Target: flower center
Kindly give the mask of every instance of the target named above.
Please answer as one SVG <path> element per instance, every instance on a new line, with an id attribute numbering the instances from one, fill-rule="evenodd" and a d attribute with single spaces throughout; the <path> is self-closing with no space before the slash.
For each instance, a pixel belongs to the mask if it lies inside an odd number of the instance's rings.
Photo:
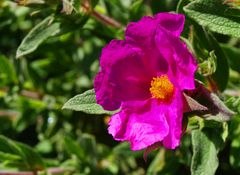
<path id="1" fill-rule="evenodd" d="M 152 95 L 152 97 L 163 101 L 168 101 L 172 99 L 174 92 L 174 86 L 169 79 L 167 75 L 163 75 L 158 77 L 153 77 L 152 82 L 151 80 L 151 85 L 150 89 L 149 89 Z"/>

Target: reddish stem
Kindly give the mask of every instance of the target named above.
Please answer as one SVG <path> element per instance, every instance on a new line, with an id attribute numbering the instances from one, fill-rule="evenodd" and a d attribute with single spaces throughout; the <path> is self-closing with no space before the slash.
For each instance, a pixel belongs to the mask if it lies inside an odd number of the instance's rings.
<path id="1" fill-rule="evenodd" d="M 101 22 L 105 24 L 109 25 L 115 28 L 121 28 L 122 26 L 119 22 L 114 19 L 99 13 L 93 9 L 91 9 L 91 7 L 87 4 L 83 3 L 81 4 L 84 9 L 91 15 Z"/>

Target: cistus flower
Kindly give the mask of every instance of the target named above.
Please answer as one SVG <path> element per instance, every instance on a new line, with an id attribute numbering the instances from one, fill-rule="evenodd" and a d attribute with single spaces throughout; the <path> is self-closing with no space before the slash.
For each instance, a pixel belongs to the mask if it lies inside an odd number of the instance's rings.
<path id="1" fill-rule="evenodd" d="M 180 35 L 183 29 L 185 17 L 181 14 L 159 13 L 153 17 L 145 16 L 140 21 L 130 23 L 127 27 L 125 34 L 125 40 L 112 40 L 107 46 L 103 48 L 100 60 L 100 71 L 95 78 L 94 85 L 97 103 L 101 105 L 106 110 L 115 110 L 120 108 L 120 111 L 111 117 L 108 130 L 111 135 L 118 141 L 130 141 L 132 151 L 143 149 L 160 142 L 165 147 L 169 149 L 175 149 L 180 143 L 180 139 L 182 131 L 183 105 L 183 91 L 194 89 L 194 74 L 197 68 L 196 62 L 193 56 L 188 50 L 185 44 L 180 39 Z"/>

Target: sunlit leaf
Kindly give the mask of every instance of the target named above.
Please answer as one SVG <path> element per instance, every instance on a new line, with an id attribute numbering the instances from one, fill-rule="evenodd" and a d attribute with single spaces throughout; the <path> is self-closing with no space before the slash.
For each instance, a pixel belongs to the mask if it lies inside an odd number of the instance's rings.
<path id="1" fill-rule="evenodd" d="M 225 5 L 223 0 L 196 0 L 194 1 L 193 1 L 188 5 L 184 8 L 185 12 L 192 18 L 198 22 L 201 25 L 215 32 L 216 32 L 237 37 L 240 37 L 240 19 L 225 14 L 226 10 L 231 10 L 229 6 Z"/>
<path id="2" fill-rule="evenodd" d="M 17 50 L 16 57 L 17 58 L 19 58 L 32 52 L 36 50 L 41 43 L 42 43 L 48 38 L 57 34 L 60 30 L 60 23 L 58 22 L 54 22 L 54 17 L 52 16 L 50 16 L 46 18 L 41 22 L 34 27 L 25 37 L 21 43 Z"/>
<path id="3" fill-rule="evenodd" d="M 194 175 L 203 175 L 207 174 L 210 175 L 214 175 L 219 164 L 218 156 L 218 152 L 219 152 L 222 146 L 223 142 L 219 136 L 220 135 L 215 135 L 216 131 L 215 133 L 213 129 L 206 130 L 206 128 L 204 131 L 198 130 L 193 130 L 191 134 L 192 134 L 193 155 L 192 159 L 191 168 L 191 174 Z"/>
<path id="4" fill-rule="evenodd" d="M 76 96 L 72 98 L 64 104 L 63 109 L 67 109 L 84 112 L 90 114 L 106 114 L 111 115 L 115 112 L 109 111 L 104 110 L 101 106 L 96 103 L 96 98 L 94 90 L 89 90 L 81 94 Z"/>

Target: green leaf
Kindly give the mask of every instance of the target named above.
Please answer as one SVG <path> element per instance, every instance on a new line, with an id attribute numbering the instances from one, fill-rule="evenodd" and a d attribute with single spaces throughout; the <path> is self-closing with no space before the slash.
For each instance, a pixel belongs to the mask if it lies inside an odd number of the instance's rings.
<path id="1" fill-rule="evenodd" d="M 0 75 L 3 74 L 4 74 L 4 75 L 9 82 L 17 82 L 17 78 L 15 70 L 13 65 L 9 60 L 9 59 L 2 55 L 0 55 Z"/>
<path id="2" fill-rule="evenodd" d="M 90 165 L 94 167 L 95 165 L 96 167 L 97 161 L 97 147 L 95 137 L 89 134 L 85 133 L 81 135 L 80 140 L 79 142 L 81 146 L 83 149 L 84 155 L 85 153 L 84 161 L 88 161 L 86 162 L 90 163 Z"/>
<path id="3" fill-rule="evenodd" d="M 155 154 L 155 157 L 149 166 L 147 170 L 147 175 L 156 174 L 162 171 L 166 163 L 164 159 L 165 159 L 165 151 L 164 149 L 160 149 L 160 150 L 156 156 Z"/>
<path id="4" fill-rule="evenodd" d="M 154 14 L 159 13 L 159 11 L 174 11 L 179 0 L 164 0 L 164 1 L 162 0 L 158 1 L 154 0 L 149 2 L 151 9 Z"/>
<path id="5" fill-rule="evenodd" d="M 225 4 L 223 0 L 196 0 L 185 6 L 184 10 L 188 15 L 188 16 L 192 18 L 201 25 L 215 32 L 223 34 L 230 35 L 236 37 L 240 37 L 240 19 L 233 16 L 228 15 L 224 12 L 229 11 L 231 11 L 230 7 Z"/>
<path id="6" fill-rule="evenodd" d="M 31 53 L 37 49 L 39 45 L 45 41 L 46 39 L 59 33 L 60 29 L 60 23 L 56 22 L 52 22 L 54 21 L 54 17 L 52 16 L 50 16 L 46 18 L 41 22 L 34 27 L 26 36 L 21 43 L 17 50 L 16 57 L 17 58 L 19 58 L 30 53 Z"/>
<path id="7" fill-rule="evenodd" d="M 238 169 L 240 168 L 240 159 L 239 155 L 240 149 L 240 137 L 235 137 L 237 138 L 233 138 L 231 143 L 230 154 L 229 159 L 230 163 L 233 168 Z"/>
<path id="8" fill-rule="evenodd" d="M 81 0 L 73 0 L 73 7 L 76 11 L 80 11 L 79 10 L 81 6 Z"/>
<path id="9" fill-rule="evenodd" d="M 130 19 L 133 21 L 139 20 L 139 19 L 144 12 L 146 7 L 143 0 L 137 0 L 133 2 L 130 8 Z"/>
<path id="10" fill-rule="evenodd" d="M 79 140 L 76 141 L 69 137 L 65 137 L 65 138 L 64 142 L 67 150 L 70 154 L 76 155 L 78 159 L 85 163 L 89 163 L 91 166 L 95 166 L 97 162 L 97 155 L 96 148 L 97 150 L 96 142 L 94 137 L 88 134 L 82 134 L 79 139 Z"/>
<path id="11" fill-rule="evenodd" d="M 236 71 L 240 72 L 240 49 L 238 48 L 236 48 L 226 44 L 221 44 L 221 47 L 225 53 L 227 57 L 231 68 Z"/>
<path id="12" fill-rule="evenodd" d="M 239 128 L 240 122 L 240 115 L 238 115 L 231 121 L 230 125 L 230 129 L 229 130 L 231 134 L 229 140 L 231 140 L 230 145 L 230 153 L 229 160 L 231 167 L 235 169 L 239 169 L 240 167 L 240 158 L 239 154 L 240 150 L 240 126 Z"/>
<path id="13" fill-rule="evenodd" d="M 189 2 L 189 0 L 179 0 L 179 1 L 176 8 L 176 13 L 184 13 L 184 9 L 183 11 L 184 6 L 186 6 Z"/>
<path id="14" fill-rule="evenodd" d="M 91 0 L 90 2 L 91 4 L 92 9 L 93 8 L 98 4 L 99 0 Z"/>
<path id="15" fill-rule="evenodd" d="M 35 170 L 33 171 L 39 170 L 43 170 L 45 166 L 43 161 L 40 155 L 34 151 L 34 149 L 27 145 L 21 143 L 17 143 L 18 147 L 20 148 L 22 153 L 23 153 L 23 157 L 22 158 L 24 162 L 28 165 L 30 171 L 31 170 Z"/>
<path id="16" fill-rule="evenodd" d="M 44 165 L 45 166 L 41 157 L 30 147 L 21 143 L 13 141 L 13 140 L 6 138 L 8 137 L 2 136 L 0 134 L 0 157 L 5 158 L 1 161 L 5 161 L 8 160 L 6 164 L 6 166 L 15 166 L 20 169 L 29 170 L 40 170 L 44 169 Z"/>
<path id="17" fill-rule="evenodd" d="M 3 161 L 7 161 L 11 160 L 9 161 L 16 160 L 21 160 L 21 157 L 17 155 L 13 154 L 7 153 L 0 151 L 0 162 Z"/>
<path id="18" fill-rule="evenodd" d="M 235 111 L 239 114 L 240 114 L 240 97 L 239 96 L 237 97 L 231 97 L 226 100 L 226 102 L 225 102 L 228 107 Z"/>
<path id="19" fill-rule="evenodd" d="M 197 24 L 194 24 L 194 30 L 192 38 L 193 42 L 192 44 L 198 59 L 202 59 L 204 61 L 208 59 L 210 54 L 214 52 L 214 58 L 216 55 L 217 60 L 216 61 L 216 66 L 217 66 L 215 71 L 210 77 L 213 81 L 214 90 L 217 89 L 221 91 L 225 90 L 227 86 L 229 77 L 229 68 L 226 56 L 225 54 L 214 37 L 210 32 L 208 32 L 203 28 Z"/>
<path id="20" fill-rule="evenodd" d="M 80 144 L 76 142 L 76 141 L 69 137 L 65 137 L 64 139 L 64 143 L 67 151 L 71 154 L 72 154 L 76 155 L 81 161 L 84 157 L 84 153 L 83 150 L 80 145 Z"/>
<path id="21" fill-rule="evenodd" d="M 0 135 L 0 151 L 4 153 L 13 154 L 11 155 L 15 155 L 19 156 L 18 155 L 22 157 L 21 151 L 20 149 L 15 142 L 5 137 Z"/>
<path id="22" fill-rule="evenodd" d="M 181 171 L 179 160 L 177 157 L 177 153 L 176 155 L 174 152 L 169 152 L 164 149 L 160 149 L 160 150 L 153 160 L 149 166 L 147 170 L 147 175 L 174 175 L 179 174 L 179 171 Z"/>
<path id="23" fill-rule="evenodd" d="M 121 143 L 120 143 L 113 148 L 112 151 L 115 156 L 125 156 L 138 157 L 142 157 L 143 153 L 143 151 L 131 151 L 130 144 L 127 142 L 123 142 Z"/>
<path id="24" fill-rule="evenodd" d="M 127 142 L 123 142 L 118 144 L 111 150 L 111 154 L 108 156 L 111 156 L 111 158 L 117 166 L 117 167 L 121 167 L 121 169 L 129 169 L 130 172 L 130 169 L 134 169 L 137 168 L 136 158 L 138 158 L 142 159 L 143 151 L 131 151 L 130 146 L 131 145 Z"/>
<path id="25" fill-rule="evenodd" d="M 96 114 L 98 115 L 105 114 L 111 115 L 115 112 L 113 111 L 108 111 L 104 110 L 101 106 L 96 103 L 96 98 L 94 90 L 93 89 L 87 91 L 82 94 L 76 96 L 67 101 L 62 108 L 63 109 L 67 109 L 84 112 L 88 114 Z"/>
<path id="26" fill-rule="evenodd" d="M 206 128 L 203 130 L 193 130 L 192 133 L 192 138 L 193 154 L 191 166 L 191 174 L 194 175 L 214 175 L 218 167 L 219 163 L 218 157 L 218 153 L 222 147 L 223 146 L 223 142 L 221 138 L 217 132 L 215 128 Z"/>

